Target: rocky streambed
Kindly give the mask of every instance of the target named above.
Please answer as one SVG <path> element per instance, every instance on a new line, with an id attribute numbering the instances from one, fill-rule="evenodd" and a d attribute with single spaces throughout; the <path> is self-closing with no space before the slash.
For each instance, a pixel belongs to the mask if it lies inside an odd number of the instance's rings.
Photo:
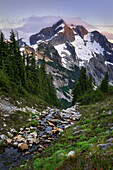
<path id="1" fill-rule="evenodd" d="M 36 112 L 33 116 L 34 121 L 39 123 L 37 125 L 26 127 L 27 128 L 23 127 L 17 132 L 14 128 L 10 129 L 10 132 L 7 132 L 7 136 L 3 134 L 0 137 L 1 142 L 2 142 L 7 146 L 2 148 L 1 147 L 0 156 L 0 169 L 5 170 L 9 169 L 11 167 L 15 167 L 20 165 L 24 160 L 32 158 L 33 156 L 34 155 L 41 152 L 50 145 L 52 141 L 59 137 L 62 132 L 68 127 L 74 124 L 78 121 L 80 116 L 81 116 L 78 111 L 78 105 L 76 105 L 72 107 L 65 110 L 59 111 L 59 109 L 53 108 L 52 109 L 48 107 L 48 108 L 41 112 Z"/>

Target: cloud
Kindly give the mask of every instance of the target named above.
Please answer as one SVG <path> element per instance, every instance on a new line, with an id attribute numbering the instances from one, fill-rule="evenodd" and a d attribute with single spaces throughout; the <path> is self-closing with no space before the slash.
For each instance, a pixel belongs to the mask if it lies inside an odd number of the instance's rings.
<path id="1" fill-rule="evenodd" d="M 74 18 L 76 17 L 72 18 L 67 17 L 55 16 L 44 16 L 40 17 L 36 16 L 32 16 L 30 17 L 29 17 L 25 19 L 23 19 L 25 23 L 23 26 L 17 28 L 18 30 L 28 33 L 36 33 L 38 32 L 43 28 L 51 26 L 59 20 L 62 19 L 68 24 L 81 25 L 85 26 L 88 29 L 92 29 L 96 28 L 86 22 L 81 20 L 81 18 L 80 17 Z"/>
<path id="2" fill-rule="evenodd" d="M 65 22 L 66 20 L 67 24 L 82 25 L 87 29 L 90 31 L 90 30 L 95 29 L 97 28 L 92 25 L 84 21 L 79 17 L 78 18 L 72 17 L 74 18 L 65 17 Z"/>
<path id="3" fill-rule="evenodd" d="M 107 38 L 108 39 L 112 40 L 113 38 L 113 34 L 108 32 L 102 31 L 100 32 L 105 35 Z"/>
<path id="4" fill-rule="evenodd" d="M 19 33 L 19 35 L 21 38 L 25 38 L 25 42 L 26 40 L 29 45 L 29 40 L 28 40 L 30 36 L 31 35 L 37 33 L 43 28 L 51 26 L 57 22 L 58 20 L 63 19 L 67 24 L 82 25 L 87 29 L 90 30 L 94 29 L 95 27 L 82 20 L 80 17 L 69 17 L 53 16 L 41 16 L 43 17 L 35 16 L 29 16 L 31 17 L 24 18 L 20 20 L 10 20 L 4 21 L 4 27 L 3 31 L 4 31 L 6 35 L 9 35 L 8 31 L 12 29 L 16 29 Z"/>
<path id="5" fill-rule="evenodd" d="M 29 39 L 30 35 L 37 33 L 43 28 L 51 26 L 57 22 L 58 20 L 63 19 L 67 24 L 82 25 L 89 31 L 98 30 L 103 34 L 109 39 L 113 39 L 113 34 L 108 31 L 108 32 L 105 30 L 110 30 L 108 27 L 112 29 L 113 27 L 113 25 L 99 25 L 95 26 L 91 25 L 88 23 L 84 21 L 79 17 L 70 17 L 52 16 L 41 16 L 43 17 L 37 16 L 29 16 L 31 17 L 24 18 L 20 20 L 16 19 L 12 20 L 8 20 L 10 19 L 3 21 L 4 20 L 0 20 L 0 25 L 2 29 L 3 27 L 3 31 L 6 35 L 7 38 L 11 29 L 16 29 L 19 33 L 19 37 L 21 38 L 25 38 L 25 40 L 29 45 Z"/>
<path id="6" fill-rule="evenodd" d="M 107 28 L 111 28 L 109 27 L 113 28 L 113 25 L 96 25 L 96 27 Z"/>
<path id="7" fill-rule="evenodd" d="M 18 20 L 20 19 L 11 19 L 13 20 L 9 19 L 5 19 L 7 20 L 0 20 L 0 29 L 4 29 L 3 30 L 16 28 L 20 26 L 22 27 L 25 22 L 25 20 L 24 19 Z"/>
<path id="8" fill-rule="evenodd" d="M 23 26 L 17 28 L 17 30 L 22 31 L 26 33 L 35 33 L 39 32 L 42 28 L 51 26 L 52 24 L 56 22 L 60 19 L 62 18 L 58 16 L 57 17 L 51 16 L 38 17 L 36 16 L 32 16 L 24 19 L 25 23 Z"/>

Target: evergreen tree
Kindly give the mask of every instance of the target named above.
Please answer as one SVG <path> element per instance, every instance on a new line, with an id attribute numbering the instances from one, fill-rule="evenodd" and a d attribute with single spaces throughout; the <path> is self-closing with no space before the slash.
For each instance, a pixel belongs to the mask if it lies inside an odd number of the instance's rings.
<path id="1" fill-rule="evenodd" d="M 19 76 L 22 84 L 26 89 L 28 85 L 27 86 L 27 81 L 26 72 L 23 59 L 20 53 L 20 51 L 18 51 L 18 62 Z"/>
<path id="2" fill-rule="evenodd" d="M 74 105 L 76 101 L 80 96 L 80 92 L 81 94 L 80 89 L 80 82 L 79 81 L 77 82 L 76 83 L 72 91 L 72 95 L 73 97 L 72 101 L 72 105 Z"/>
<path id="3" fill-rule="evenodd" d="M 33 52 L 31 55 L 30 68 L 30 69 L 32 73 L 32 79 L 35 84 L 37 80 L 37 70 L 35 57 L 33 56 Z"/>
<path id="4" fill-rule="evenodd" d="M 74 105 L 74 104 L 78 99 L 79 98 L 84 95 L 87 91 L 89 91 L 93 89 L 92 84 L 92 78 L 91 76 L 88 80 L 88 76 L 86 74 L 86 68 L 82 67 L 80 71 L 80 76 L 78 82 L 76 82 L 74 87 L 72 91 L 73 98 L 72 101 L 72 105 Z"/>
<path id="5" fill-rule="evenodd" d="M 88 78 L 86 74 L 86 68 L 84 67 L 82 67 L 80 73 L 79 81 L 80 85 L 80 91 L 81 95 L 82 95 L 86 92 L 88 87 L 87 86 L 88 82 Z"/>
<path id="6" fill-rule="evenodd" d="M 22 55 L 20 53 L 19 48 L 17 44 L 17 41 L 16 40 L 14 31 L 13 30 L 11 31 L 10 40 L 9 46 L 10 62 L 11 60 L 10 65 L 11 63 L 10 68 L 11 66 L 10 71 L 9 73 L 8 71 L 9 76 L 11 77 L 11 81 L 13 81 L 17 84 L 21 82 L 24 87 L 26 87 L 27 86 L 26 75 L 24 63 L 22 57 Z"/>
<path id="7" fill-rule="evenodd" d="M 0 90 L 2 90 L 6 92 L 11 92 L 11 90 L 16 92 L 16 94 L 19 93 L 24 94 L 26 88 L 28 91 L 38 95 L 41 98 L 47 102 L 53 105 L 58 105 L 58 101 L 55 88 L 53 84 L 53 78 L 51 74 L 47 75 L 46 70 L 46 66 L 44 57 L 40 67 L 40 68 L 36 65 L 36 61 L 34 56 L 33 54 L 25 56 L 25 54 L 21 55 L 19 48 L 19 47 L 16 40 L 14 31 L 11 31 L 10 39 L 9 43 L 7 40 L 7 42 L 5 41 L 3 33 L 0 33 Z"/>
<path id="8" fill-rule="evenodd" d="M 5 50 L 5 45 L 4 38 L 5 40 L 4 35 L 1 31 L 0 33 L 0 69 L 2 69 L 4 64 L 5 58 L 6 57 L 5 52 L 6 48 Z"/>
<path id="9" fill-rule="evenodd" d="M 88 82 L 87 89 L 89 92 L 93 91 L 93 79 L 91 74 L 89 78 L 88 77 Z"/>
<path id="10" fill-rule="evenodd" d="M 10 71 L 11 71 L 10 75 L 11 77 L 11 81 L 16 82 L 14 83 L 18 83 L 20 80 L 19 75 L 18 60 L 18 53 L 17 42 L 15 38 L 15 34 L 13 30 L 12 29 L 10 36 L 10 45 L 9 43 L 10 47 L 9 49 L 10 49 L 9 53 L 10 52 L 11 68 Z"/>
<path id="11" fill-rule="evenodd" d="M 41 68 L 38 68 L 38 81 L 36 90 L 36 94 L 39 96 L 43 96 L 41 97 L 44 98 L 43 95 L 43 89 L 42 76 Z"/>
<path id="12" fill-rule="evenodd" d="M 108 72 L 106 72 L 106 74 L 104 78 L 101 83 L 100 88 L 104 94 L 105 93 L 108 92 L 109 83 L 109 79 Z"/>

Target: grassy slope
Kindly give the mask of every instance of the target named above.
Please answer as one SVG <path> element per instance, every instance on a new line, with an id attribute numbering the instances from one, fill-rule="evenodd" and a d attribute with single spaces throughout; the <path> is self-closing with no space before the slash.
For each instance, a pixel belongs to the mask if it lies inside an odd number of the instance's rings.
<path id="1" fill-rule="evenodd" d="M 66 129 L 56 141 L 53 141 L 52 145 L 48 148 L 46 149 L 40 154 L 36 156 L 29 162 L 27 166 L 22 169 L 49 170 L 53 170 L 55 169 L 60 170 L 65 169 L 63 170 L 72 169 L 80 170 L 84 169 L 87 170 L 91 169 L 104 170 L 104 169 L 111 170 L 113 166 L 112 161 L 113 163 L 113 145 L 108 148 L 104 150 L 103 150 L 96 146 L 99 144 L 104 144 L 107 139 L 112 138 L 113 138 L 113 130 L 110 130 L 111 127 L 113 127 L 113 96 L 107 96 L 105 100 L 91 105 L 80 106 L 80 112 L 82 115 L 80 119 L 80 121 L 76 122 L 76 124 Z M 66 156 L 71 150 L 75 151 L 75 156 L 73 157 L 67 158 Z M 74 136 L 73 133 L 80 130 L 84 130 Z M 73 128 L 77 127 L 78 126 L 76 130 Z M 110 113 L 112 114 L 107 114 Z"/>
<path id="2" fill-rule="evenodd" d="M 7 134 L 7 131 L 10 131 L 10 128 L 15 128 L 17 130 L 21 127 L 22 127 L 26 125 L 27 127 L 29 124 L 28 118 L 29 119 L 33 118 L 32 117 L 31 113 L 28 112 L 16 111 L 13 113 L 11 113 L 11 114 L 6 111 L 4 111 L 0 109 L 0 134 Z M 26 93 L 22 95 L 22 94 L 20 95 L 19 93 L 10 95 L 6 93 L 2 92 L 0 92 L 0 98 L 4 100 L 6 98 L 8 99 L 8 103 L 11 103 L 12 106 L 17 106 L 19 108 L 25 108 L 25 106 L 27 106 L 31 108 L 33 107 L 34 108 L 39 111 L 44 109 L 48 104 L 44 101 L 36 96 L 27 92 Z M 3 121 L 4 116 L 3 115 L 5 114 L 10 116 L 4 118 L 6 119 Z M 8 126 L 5 127 L 3 126 L 3 122 Z M 30 122 L 31 124 L 34 122 Z M 20 104 L 17 103 L 19 102 Z"/>

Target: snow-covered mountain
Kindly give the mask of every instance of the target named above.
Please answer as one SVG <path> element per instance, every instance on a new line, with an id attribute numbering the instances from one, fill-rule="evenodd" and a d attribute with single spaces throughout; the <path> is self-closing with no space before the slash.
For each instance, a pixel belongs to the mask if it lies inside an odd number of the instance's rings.
<path id="1" fill-rule="evenodd" d="M 77 65 L 78 67 L 85 66 L 87 69 L 87 73 L 88 75 L 92 74 L 95 82 L 99 85 L 101 81 L 105 75 L 105 73 L 108 69 L 108 71 L 111 83 L 113 79 L 113 44 L 112 44 L 107 40 L 105 36 L 101 34 L 97 31 L 89 32 L 82 26 L 73 26 L 75 25 L 68 26 L 62 19 L 55 24 L 51 27 L 46 28 L 42 29 L 39 33 L 35 34 L 30 37 L 30 44 L 35 46 L 42 42 L 48 42 L 52 45 L 54 46 L 61 58 L 61 62 L 63 66 L 69 70 L 71 70 L 71 69 L 73 65 Z"/>
<path id="2" fill-rule="evenodd" d="M 51 27 L 44 28 L 38 33 L 31 36 L 30 37 L 30 42 L 31 46 L 30 48 L 35 50 L 38 59 L 40 56 L 44 56 L 49 59 L 50 63 L 52 63 L 47 66 L 47 72 L 51 71 L 54 77 L 55 81 L 55 85 L 59 91 L 62 87 L 64 87 L 68 88 L 69 82 L 71 81 L 71 87 L 76 78 L 74 76 L 75 76 L 72 72 L 76 74 L 77 77 L 76 71 L 77 67 L 85 66 L 87 70 L 88 75 L 92 74 L 93 78 L 93 79 L 97 85 L 99 85 L 105 75 L 106 71 L 108 71 L 109 76 L 111 84 L 113 81 L 113 44 L 108 41 L 105 36 L 101 34 L 97 31 L 89 32 L 82 26 L 68 25 L 61 19 L 55 24 Z M 65 97 L 70 96 L 70 94 L 69 89 L 65 92 Z M 61 91 L 59 92 L 58 90 L 58 94 L 62 99 Z M 73 75 L 70 81 L 70 77 L 69 79 L 70 74 Z M 66 70 L 67 70 L 68 74 L 65 74 Z M 63 68 L 65 71 L 62 72 Z M 65 78 L 63 77 L 68 76 Z"/>

